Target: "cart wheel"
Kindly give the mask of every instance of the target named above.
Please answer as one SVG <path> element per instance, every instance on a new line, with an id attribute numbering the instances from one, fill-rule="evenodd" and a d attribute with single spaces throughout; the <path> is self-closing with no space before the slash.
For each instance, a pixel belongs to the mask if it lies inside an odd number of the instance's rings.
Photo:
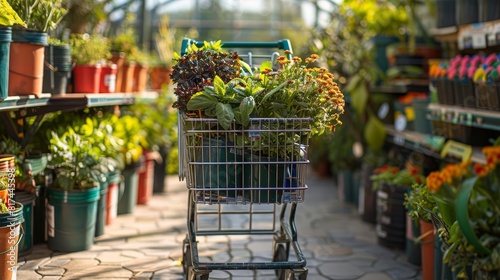
<path id="1" fill-rule="evenodd" d="M 185 279 L 188 280 L 189 280 L 189 267 L 192 266 L 192 258 L 191 254 L 190 245 L 186 245 L 183 247 L 185 247 L 183 251 L 182 265 L 183 267 L 183 274 L 185 275 Z"/>
<path id="2" fill-rule="evenodd" d="M 287 261 L 287 257 L 285 248 L 283 244 L 278 244 L 274 253 L 273 260 L 273 262 L 282 262 Z M 275 269 L 275 273 L 277 277 L 278 280 L 285 280 L 285 274 L 286 270 L 284 269 Z"/>

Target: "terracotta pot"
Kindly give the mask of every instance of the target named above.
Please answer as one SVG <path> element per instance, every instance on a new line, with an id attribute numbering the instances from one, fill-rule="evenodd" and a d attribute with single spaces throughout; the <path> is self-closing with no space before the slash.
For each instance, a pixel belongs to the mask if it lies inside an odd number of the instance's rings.
<path id="1" fill-rule="evenodd" d="M 125 54 L 121 52 L 117 53 L 118 52 L 114 52 L 113 54 L 112 52 L 112 57 L 110 60 L 112 63 L 117 65 L 116 79 L 116 83 L 115 92 L 122 92 L 121 88 L 123 77 L 124 72 Z"/>
<path id="2" fill-rule="evenodd" d="M 41 96 L 43 84 L 44 54 L 45 50 L 44 45 L 37 44 L 12 42 L 10 46 L 9 71 L 9 96 L 28 95 L 34 95 L 38 97 Z"/>
<path id="3" fill-rule="evenodd" d="M 151 72 L 151 89 L 154 90 L 159 90 L 161 89 L 163 85 L 168 85 L 170 82 L 170 75 L 172 72 L 171 68 L 161 67 L 154 67 Z"/>
<path id="4" fill-rule="evenodd" d="M 101 72 L 101 65 L 97 64 L 98 65 L 76 65 L 73 70 L 73 74 L 74 78 L 73 83 L 74 83 L 73 88 L 74 93 L 99 93 L 99 88 Z"/>
<path id="5" fill-rule="evenodd" d="M 120 89 L 120 92 L 123 92 L 128 93 L 133 91 L 134 75 L 136 64 L 132 62 L 128 62 L 130 63 L 125 63 L 123 67 L 123 71 Z"/>
<path id="6" fill-rule="evenodd" d="M 422 270 L 422 279 L 429 280 L 434 279 L 434 238 L 435 232 L 434 227 L 432 223 L 421 220 L 420 223 L 421 236 L 420 237 L 422 262 L 421 260 Z"/>
<path id="7" fill-rule="evenodd" d="M 146 90 L 147 83 L 148 77 L 148 73 L 149 67 L 146 65 L 137 64 L 134 70 L 133 92 L 142 92 Z"/>

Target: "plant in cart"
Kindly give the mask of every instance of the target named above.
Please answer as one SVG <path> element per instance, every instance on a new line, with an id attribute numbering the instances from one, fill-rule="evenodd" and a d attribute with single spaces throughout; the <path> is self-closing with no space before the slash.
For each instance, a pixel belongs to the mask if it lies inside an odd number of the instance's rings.
<path id="1" fill-rule="evenodd" d="M 230 56 L 212 48 L 210 44 L 205 43 L 206 50 L 192 52 L 178 59 L 179 64 L 174 66 L 172 78 L 178 84 L 175 93 L 179 97 L 175 105 L 184 114 L 203 118 L 185 122 L 185 129 L 190 130 L 197 130 L 200 136 L 188 139 L 192 148 L 191 153 L 200 157 L 196 161 L 221 161 L 215 155 L 226 155 L 225 161 L 243 162 L 240 166 L 220 165 L 214 170 L 203 167 L 207 178 L 197 178 L 195 185 L 201 185 L 209 181 L 211 189 L 224 185 L 274 190 L 285 187 L 304 186 L 303 179 L 299 176 L 308 161 L 306 152 L 309 138 L 313 135 L 319 135 L 341 124 L 339 117 L 343 112 L 344 102 L 343 95 L 326 68 L 308 68 L 319 56 L 313 55 L 304 60 L 291 56 L 291 51 L 277 57 L 275 70 L 271 61 L 262 63 L 258 69 L 253 70 L 234 52 Z M 283 197 L 281 191 L 277 191 L 276 195 L 263 197 L 253 192 L 247 195 L 252 201 L 267 202 L 276 201 Z M 199 57 L 204 58 L 204 54 L 209 54 L 212 60 L 204 61 L 202 70 L 195 66 L 200 64 Z M 212 174 L 235 174 L 227 177 L 222 182 L 216 180 Z M 235 193 L 225 193 L 230 196 Z"/>

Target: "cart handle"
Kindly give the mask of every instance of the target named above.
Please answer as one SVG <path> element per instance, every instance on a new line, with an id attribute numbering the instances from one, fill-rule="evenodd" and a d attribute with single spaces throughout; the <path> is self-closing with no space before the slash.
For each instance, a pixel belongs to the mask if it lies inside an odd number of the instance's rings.
<path id="1" fill-rule="evenodd" d="M 232 42 L 222 42 L 223 47 L 230 48 L 275 48 L 285 50 L 292 52 L 292 47 L 289 39 L 284 39 L 273 42 L 236 42 L 238 41 Z M 202 47 L 204 44 L 204 42 L 192 40 L 194 39 L 184 38 L 182 42 L 181 49 L 181 55 L 184 55 L 190 45 L 194 44 L 198 47 Z M 291 54 L 286 56 L 291 60 Z"/>

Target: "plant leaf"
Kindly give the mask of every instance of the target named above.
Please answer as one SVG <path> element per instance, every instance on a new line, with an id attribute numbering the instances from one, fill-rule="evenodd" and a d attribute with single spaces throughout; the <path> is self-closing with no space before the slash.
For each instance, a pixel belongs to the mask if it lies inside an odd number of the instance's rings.
<path id="1" fill-rule="evenodd" d="M 230 125 L 234 118 L 234 114 L 230 105 L 229 104 L 217 103 L 216 108 L 217 119 L 219 124 L 225 129 L 229 129 Z"/>
<path id="2" fill-rule="evenodd" d="M 215 93 L 219 96 L 223 97 L 225 95 L 226 91 L 226 87 L 223 81 L 219 76 L 215 76 L 214 79 L 213 86 L 214 84 Z"/>
<path id="3" fill-rule="evenodd" d="M 358 86 L 354 88 L 350 91 L 349 92 L 351 96 L 351 102 L 352 106 L 356 111 L 358 114 L 363 115 L 365 110 L 369 94 L 368 92 L 367 85 L 366 81 L 361 81 L 358 85 Z"/>
<path id="4" fill-rule="evenodd" d="M 199 92 L 194 95 L 191 98 L 188 102 L 187 105 L 188 110 L 203 110 L 208 108 L 218 103 L 217 99 L 205 92 Z"/>
<path id="5" fill-rule="evenodd" d="M 250 97 L 245 97 L 240 104 L 239 109 L 241 114 L 241 118 L 240 123 L 245 126 L 247 126 L 249 122 L 250 115 L 252 112 L 255 106 L 255 102 L 253 97 L 249 96 Z"/>
<path id="6" fill-rule="evenodd" d="M 379 151 L 383 147 L 386 137 L 386 132 L 385 128 L 382 123 L 378 118 L 373 115 L 371 115 L 366 125 L 364 132 L 364 136 L 367 143 L 373 151 Z"/>

